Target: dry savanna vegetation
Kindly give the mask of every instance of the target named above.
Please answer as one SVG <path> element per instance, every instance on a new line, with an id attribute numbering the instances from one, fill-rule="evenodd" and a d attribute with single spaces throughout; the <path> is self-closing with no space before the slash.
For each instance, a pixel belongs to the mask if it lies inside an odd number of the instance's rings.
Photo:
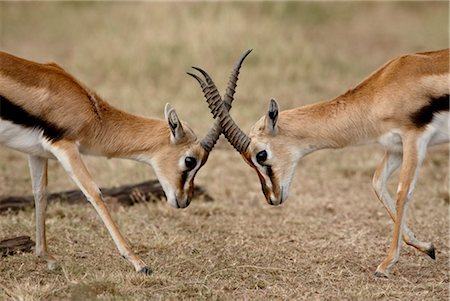
<path id="1" fill-rule="evenodd" d="M 266 204 L 256 175 L 223 138 L 195 179 L 215 198 L 212 203 L 196 198 L 186 210 L 173 209 L 163 202 L 140 204 L 130 207 L 110 206 L 113 217 L 136 251 L 155 270 L 151 276 L 136 274 L 129 263 L 120 257 L 99 217 L 87 202 L 73 205 L 54 202 L 49 205 L 47 221 L 49 247 L 61 263 L 61 269 L 51 272 L 31 252 L 0 258 L 0 300 L 181 299 L 257 300 L 278 299 L 331 300 L 449 300 L 448 145 L 431 148 L 425 161 L 408 216 L 411 227 L 421 239 L 433 242 L 438 250 L 435 261 L 405 245 L 389 280 L 373 278 L 373 273 L 387 252 L 393 224 L 371 188 L 371 177 L 384 152 L 376 145 L 315 153 L 305 158 L 298 167 L 288 201 L 277 208 Z M 55 61 L 114 105 L 130 112 L 162 118 L 164 105 L 169 101 L 201 138 L 213 122 L 196 81 L 184 74 L 194 64 L 209 71 L 223 91 L 233 63 L 245 49 L 254 48 L 242 69 L 232 114 L 245 131 L 265 112 L 270 97 L 275 97 L 283 110 L 334 97 L 352 87 L 389 59 L 402 54 L 448 47 L 448 2 L 333 2 L 163 3 L 159 2 L 105 3 L 0 2 L 0 49 L 39 62 Z M 88 167 L 99 185 L 105 187 L 139 182 L 155 177 L 150 168 L 131 161 L 85 157 Z M 27 195 L 31 192 L 26 155 L 0 147 L 0 195 Z M 34 210 L 28 210 L 0 214 L 0 237 L 27 235 L 34 237 Z M 56 162 L 49 162 L 49 190 L 53 192 L 76 188 Z"/>

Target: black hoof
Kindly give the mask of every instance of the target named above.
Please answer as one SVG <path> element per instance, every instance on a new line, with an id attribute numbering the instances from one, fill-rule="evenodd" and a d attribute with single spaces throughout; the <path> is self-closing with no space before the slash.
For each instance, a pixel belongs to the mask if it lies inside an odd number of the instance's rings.
<path id="1" fill-rule="evenodd" d="M 426 254 L 434 260 L 436 259 L 435 254 L 435 249 L 434 245 L 431 245 L 430 250 L 429 248 L 426 252 Z"/>
<path id="2" fill-rule="evenodd" d="M 152 270 L 150 267 L 144 266 L 146 267 L 141 268 L 139 271 L 139 273 L 144 273 L 142 274 L 148 275 L 152 274 L 153 271 Z"/>
<path id="3" fill-rule="evenodd" d="M 375 273 L 374 271 L 374 276 L 378 278 L 382 278 L 387 279 L 388 277 L 388 275 L 384 273 L 377 271 Z"/>

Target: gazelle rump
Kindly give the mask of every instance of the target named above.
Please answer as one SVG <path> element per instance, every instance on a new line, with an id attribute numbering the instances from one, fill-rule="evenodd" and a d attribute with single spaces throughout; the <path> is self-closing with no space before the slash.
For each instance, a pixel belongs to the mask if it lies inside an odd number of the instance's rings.
<path id="1" fill-rule="evenodd" d="M 391 267 L 398 261 L 401 244 L 398 239 L 402 236 L 406 243 L 427 254 L 434 259 L 435 251 L 433 244 L 418 240 L 405 222 L 406 207 L 412 198 L 419 169 L 425 156 L 428 146 L 449 142 L 449 49 L 401 56 L 388 62 L 357 86 L 332 100 L 279 112 L 278 103 L 272 99 L 267 113 L 252 128 L 248 136 L 243 133 L 234 122 L 219 98 L 207 97 L 207 101 L 213 114 L 219 121 L 229 142 L 240 152 L 244 159 L 257 173 L 260 179 L 264 195 L 270 205 L 279 205 L 288 197 L 289 189 L 297 163 L 306 155 L 319 149 L 336 148 L 378 142 L 385 147 L 386 153 L 373 178 L 373 186 L 377 196 L 383 204 L 394 222 L 393 239 L 387 256 L 377 268 L 376 275 L 386 277 Z M 396 201 L 391 196 L 387 187 L 388 180 L 394 171 L 400 167 L 400 173 Z"/>
<path id="2" fill-rule="evenodd" d="M 28 154 L 36 211 L 36 254 L 48 262 L 50 268 L 56 267 L 56 261 L 47 249 L 45 226 L 45 213 L 47 205 L 46 189 L 47 185 L 47 163 L 49 158 L 58 160 L 98 213 L 113 239 L 121 255 L 130 261 L 137 271 L 148 274 L 152 271 L 131 249 L 129 244 L 112 220 L 99 190 L 82 161 L 81 154 L 131 159 L 146 163 L 152 166 L 163 188 L 170 205 L 177 208 L 184 208 L 188 206 L 192 197 L 194 176 L 205 162 L 221 133 L 220 123 L 216 123 L 200 142 L 187 124 L 181 121 L 173 108 L 168 103 L 164 110 L 165 120 L 143 117 L 127 113 L 110 105 L 55 63 L 42 64 L 29 61 L 0 51 L 0 144 Z M 240 65 L 232 71 L 229 86 L 236 86 Z M 233 99 L 234 89 L 227 91 L 230 106 Z"/>

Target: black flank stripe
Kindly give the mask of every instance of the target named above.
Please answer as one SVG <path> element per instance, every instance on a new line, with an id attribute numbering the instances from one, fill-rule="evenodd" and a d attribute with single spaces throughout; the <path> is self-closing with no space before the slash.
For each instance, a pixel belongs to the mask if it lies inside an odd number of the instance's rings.
<path id="1" fill-rule="evenodd" d="M 411 114 L 410 118 L 414 125 L 419 128 L 424 126 L 428 124 L 432 121 L 434 113 L 441 111 L 449 111 L 449 94 L 442 96 L 438 98 L 431 98 L 428 104 L 415 113 Z"/>
<path id="2" fill-rule="evenodd" d="M 66 131 L 58 127 L 51 123 L 30 114 L 20 107 L 14 104 L 10 101 L 4 97 L 0 95 L 0 118 L 6 120 L 10 121 L 15 124 L 23 126 L 29 128 L 42 130 L 45 137 L 52 141 L 56 141 L 62 139 Z"/>

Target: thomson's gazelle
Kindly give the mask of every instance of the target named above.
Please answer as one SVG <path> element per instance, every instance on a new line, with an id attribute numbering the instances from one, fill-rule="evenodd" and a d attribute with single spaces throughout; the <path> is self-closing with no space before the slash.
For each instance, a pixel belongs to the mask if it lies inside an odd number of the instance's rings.
<path id="1" fill-rule="evenodd" d="M 350 145 L 378 142 L 385 147 L 386 153 L 373 178 L 373 186 L 378 197 L 395 223 L 392 242 L 387 256 L 378 267 L 375 274 L 386 278 L 392 265 L 398 261 L 402 236 L 406 243 L 427 254 L 434 259 L 435 251 L 433 244 L 418 240 L 405 222 L 406 205 L 411 201 L 419 169 L 425 156 L 428 146 L 449 142 L 449 49 L 401 56 L 388 62 L 356 87 L 332 100 L 280 112 L 276 100 L 271 100 L 267 114 L 256 123 L 247 137 L 233 121 L 217 94 L 211 93 L 207 99 L 211 110 L 223 127 L 225 135 L 232 145 L 240 152 L 247 163 L 254 168 L 260 178 L 262 189 L 267 200 L 271 205 L 279 205 L 287 198 L 290 184 L 298 161 L 306 155 L 317 150 L 328 148 L 340 148 Z M 392 198 L 386 186 L 391 174 L 401 166 L 396 199 Z M 211 89 L 215 88 L 211 79 L 207 76 Z"/>
<path id="2" fill-rule="evenodd" d="M 113 239 L 121 255 L 130 261 L 136 270 L 148 274 L 151 270 L 131 249 L 129 244 L 113 221 L 102 199 L 101 193 L 82 161 L 81 154 L 132 159 L 146 163 L 152 166 L 163 188 L 170 205 L 177 208 L 184 208 L 188 206 L 192 195 L 194 177 L 200 167 L 204 164 L 222 131 L 220 125 L 217 121 L 205 137 L 199 142 L 192 130 L 179 119 L 174 109 L 167 104 L 165 108 L 165 120 L 145 118 L 124 112 L 110 105 L 55 63 L 42 64 L 29 61 L 0 51 L 0 144 L 28 154 L 36 211 L 36 254 L 47 261 L 50 269 L 56 265 L 56 261 L 47 251 L 45 228 L 45 212 L 47 205 L 46 191 L 47 181 L 47 159 L 57 159 L 98 213 Z M 235 87 L 239 70 L 243 56 L 232 73 L 229 86 Z M 231 103 L 235 89 L 227 90 L 226 99 Z"/>

